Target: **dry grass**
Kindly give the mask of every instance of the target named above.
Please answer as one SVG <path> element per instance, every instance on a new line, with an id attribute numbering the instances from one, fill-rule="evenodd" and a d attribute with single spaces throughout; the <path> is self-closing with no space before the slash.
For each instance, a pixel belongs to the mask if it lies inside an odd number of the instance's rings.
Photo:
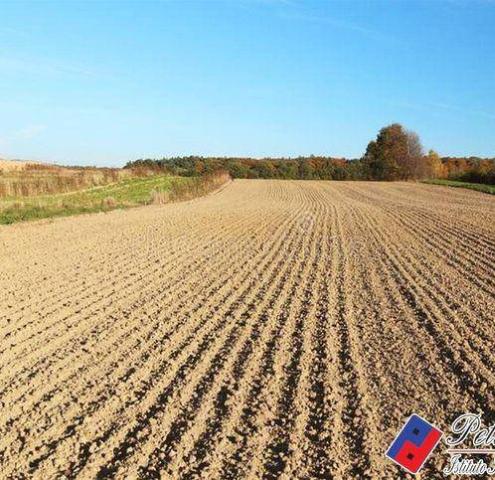
<path id="1" fill-rule="evenodd" d="M 230 175 L 226 172 L 220 171 L 199 177 L 188 177 L 186 182 L 183 178 L 173 178 L 170 185 L 166 191 L 156 190 L 152 192 L 151 204 L 163 204 L 176 201 L 190 200 L 210 193 L 231 180 Z"/>
<path id="2" fill-rule="evenodd" d="M 28 164 L 19 169 L 4 170 L 0 171 L 0 198 L 17 197 L 24 197 L 40 195 L 48 195 L 60 193 L 65 193 L 88 188 L 106 185 L 117 182 L 136 175 L 132 170 L 101 168 L 76 169 L 47 165 Z"/>
<path id="3" fill-rule="evenodd" d="M 30 197 L 42 195 L 50 195 L 67 193 L 94 187 L 99 187 L 117 183 L 130 178 L 138 178 L 152 176 L 153 172 L 142 168 L 132 169 L 64 167 L 46 164 L 38 164 L 31 162 L 0 160 L 0 198 L 15 200 L 19 197 Z M 231 179 L 227 172 L 217 172 L 206 176 L 189 178 L 188 181 L 174 180 L 166 192 L 158 190 L 154 191 L 150 203 L 162 204 L 170 201 L 185 200 L 197 197 L 205 194 Z"/>
<path id="4" fill-rule="evenodd" d="M 21 171 L 25 170 L 30 166 L 36 164 L 33 162 L 27 162 L 15 160 L 12 160 L 0 159 L 0 171 L 4 172 Z"/>
<path id="5" fill-rule="evenodd" d="M 151 204 L 158 205 L 165 204 L 169 202 L 170 200 L 170 196 L 168 191 L 153 190 L 151 193 L 151 198 L 150 200 Z"/>

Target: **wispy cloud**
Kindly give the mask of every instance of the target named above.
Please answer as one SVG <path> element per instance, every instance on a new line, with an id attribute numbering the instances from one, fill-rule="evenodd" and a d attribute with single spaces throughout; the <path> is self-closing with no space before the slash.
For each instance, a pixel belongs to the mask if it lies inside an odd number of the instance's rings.
<path id="1" fill-rule="evenodd" d="M 435 102 L 430 104 L 430 107 L 444 109 L 442 110 L 447 110 L 474 115 L 481 116 L 486 118 L 495 119 L 495 114 L 481 110 L 461 107 L 461 106 L 443 103 L 437 103 Z"/>
<path id="2" fill-rule="evenodd" d="M 356 32 L 370 36 L 381 37 L 386 37 L 383 33 L 368 27 L 356 23 L 351 21 L 338 19 L 325 15 L 316 15 L 299 11 L 300 12 L 296 12 L 284 12 L 279 14 L 284 18 L 319 24 L 328 25 L 335 27 L 339 29 L 347 30 Z"/>
<path id="3" fill-rule="evenodd" d="M 296 6 L 300 4 L 298 3 L 301 3 L 296 0 L 251 0 L 253 1 L 261 3 L 271 4 L 275 5 Z"/>
<path id="4" fill-rule="evenodd" d="M 249 4 L 253 5 L 254 4 L 258 4 L 270 6 L 291 6 L 291 7 L 299 5 L 299 1 L 297 0 L 240 0 L 240 3 Z"/>
<path id="5" fill-rule="evenodd" d="M 488 112 L 483 110 L 469 108 L 453 104 L 440 102 L 433 102 L 423 103 L 403 101 L 388 102 L 395 107 L 404 108 L 421 111 L 439 112 L 453 112 L 465 115 L 472 115 L 491 119 L 495 119 L 495 113 Z"/>
<path id="6" fill-rule="evenodd" d="M 299 4 L 297 0 L 237 0 L 236 2 L 232 2 L 232 0 L 219 0 L 230 6 L 234 6 L 241 9 L 249 11 L 253 11 L 254 9 L 265 8 L 269 8 L 277 11 L 281 9 L 294 8 L 298 6 Z"/>
<path id="7" fill-rule="evenodd" d="M 454 7 L 472 7 L 474 3 L 475 4 L 484 5 L 491 5 L 491 6 L 495 5 L 495 0 L 443 0 L 448 4 L 449 4 Z"/>
<path id="8" fill-rule="evenodd" d="M 274 7 L 276 16 L 283 19 L 330 26 L 340 30 L 347 30 L 378 39 L 390 38 L 390 36 L 383 32 L 350 20 L 337 18 L 326 14 L 315 13 L 301 0 L 238 0 L 237 5 L 246 8 L 256 6 Z"/>
<path id="9" fill-rule="evenodd" d="M 89 68 L 67 62 L 62 62 L 48 59 L 38 58 L 28 58 L 4 56 L 0 55 L 0 72 L 5 74 L 12 73 L 19 73 L 29 75 L 44 75 L 49 76 L 72 75 L 91 77 L 96 76 L 96 72 Z"/>
<path id="10" fill-rule="evenodd" d="M 27 141 L 31 140 L 39 136 L 43 131 L 47 130 L 47 126 L 42 124 L 31 124 L 13 131 L 6 135 L 0 137 L 0 144 L 5 145 L 9 143 Z"/>
<path id="11" fill-rule="evenodd" d="M 0 34 L 4 33 L 8 35 L 12 35 L 25 37 L 28 36 L 26 31 L 17 28 L 13 28 L 5 26 L 0 26 Z"/>
<path id="12" fill-rule="evenodd" d="M 36 137 L 40 134 L 47 129 L 47 126 L 42 124 L 37 124 L 33 125 L 29 125 L 23 128 L 22 128 L 15 132 L 15 138 L 22 140 L 28 140 L 32 139 Z"/>

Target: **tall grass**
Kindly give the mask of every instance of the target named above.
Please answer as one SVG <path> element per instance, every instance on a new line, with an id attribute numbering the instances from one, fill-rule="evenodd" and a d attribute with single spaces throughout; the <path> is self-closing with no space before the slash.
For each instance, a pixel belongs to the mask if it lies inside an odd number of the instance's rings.
<path id="1" fill-rule="evenodd" d="M 152 192 L 152 203 L 157 204 L 179 201 L 188 200 L 205 195 L 217 189 L 231 180 L 229 173 L 224 171 L 219 171 L 199 177 L 189 177 L 185 179 L 174 178 L 171 182 L 170 187 L 165 191 L 156 190 Z"/>
<path id="2" fill-rule="evenodd" d="M 138 175 L 135 171 L 129 170 L 105 168 L 97 169 L 75 169 L 52 166 L 29 165 L 21 171 L 0 171 L 0 198 L 17 197 L 27 197 L 41 195 L 49 195 L 61 193 L 66 193 L 89 188 L 107 185 L 118 182 L 124 179 Z"/>

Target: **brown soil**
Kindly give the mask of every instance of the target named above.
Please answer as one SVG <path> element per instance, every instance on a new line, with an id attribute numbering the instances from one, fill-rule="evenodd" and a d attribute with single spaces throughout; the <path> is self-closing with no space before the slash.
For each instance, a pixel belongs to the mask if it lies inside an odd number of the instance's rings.
<path id="1" fill-rule="evenodd" d="M 238 479 L 397 478 L 399 471 L 383 454 L 407 416 L 415 411 L 445 431 L 457 413 L 482 411 L 486 421 L 495 421 L 495 357 L 493 353 L 495 298 L 495 197 L 465 190 L 403 183 L 236 181 L 215 195 L 189 202 L 10 226 L 0 230 L 0 478 Z M 448 458 L 441 446 L 418 478 L 439 478 Z"/>

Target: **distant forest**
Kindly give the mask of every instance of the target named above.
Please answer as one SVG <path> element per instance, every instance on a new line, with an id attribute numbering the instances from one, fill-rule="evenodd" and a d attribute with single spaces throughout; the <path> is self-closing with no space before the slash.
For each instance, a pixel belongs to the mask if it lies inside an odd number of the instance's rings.
<path id="1" fill-rule="evenodd" d="M 382 129 L 375 140 L 370 142 L 363 157 L 359 159 L 351 159 L 317 156 L 290 158 L 265 158 L 261 159 L 226 157 L 209 157 L 193 156 L 156 159 L 141 159 L 127 163 L 126 168 L 156 170 L 180 176 L 198 176 L 220 170 L 226 171 L 234 178 L 263 178 L 325 180 L 402 180 L 432 178 L 447 178 L 479 183 L 495 184 L 495 159 L 486 159 L 475 157 L 441 157 L 433 151 L 425 154 L 417 135 L 406 130 L 400 124 L 394 124 Z"/>

